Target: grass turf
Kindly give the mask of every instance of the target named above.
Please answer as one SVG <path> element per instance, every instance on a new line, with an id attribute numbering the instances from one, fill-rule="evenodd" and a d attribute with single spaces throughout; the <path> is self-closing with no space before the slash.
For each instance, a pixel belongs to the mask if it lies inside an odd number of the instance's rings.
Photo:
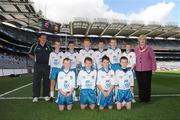
<path id="1" fill-rule="evenodd" d="M 106 110 L 102 111 L 96 110 L 92 111 L 88 109 L 88 110 L 81 111 L 79 108 L 79 102 L 74 102 L 73 110 L 69 112 L 70 111 L 59 112 L 55 103 L 47 103 L 42 100 L 37 103 L 33 103 L 31 100 L 0 100 L 0 120 L 57 120 L 112 120 L 180 120 L 180 114 L 179 116 L 180 106 L 180 97 L 153 97 L 151 102 L 146 104 L 142 103 L 138 103 L 133 104 L 132 108 L 133 109 L 127 112 L 124 108 L 122 111 L 117 111 L 114 106 L 114 110 Z M 152 86 L 152 94 L 180 94 L 180 76 L 179 72 L 175 73 L 169 72 L 170 73 L 160 72 L 153 75 Z M 32 76 L 27 75 L 20 77 L 16 78 L 4 77 L 0 77 L 0 94 L 16 88 L 31 82 Z M 18 97 L 22 96 L 29 97 L 32 95 L 31 91 L 32 85 L 22 89 L 4 96 L 5 97 Z M 137 88 L 136 91 L 137 94 Z"/>

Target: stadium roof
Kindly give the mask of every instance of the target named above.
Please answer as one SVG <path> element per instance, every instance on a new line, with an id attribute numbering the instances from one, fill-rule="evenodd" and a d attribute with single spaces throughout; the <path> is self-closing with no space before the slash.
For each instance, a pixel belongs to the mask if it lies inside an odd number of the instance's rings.
<path id="1" fill-rule="evenodd" d="M 89 21 L 88 19 L 82 18 L 77 18 L 68 24 L 61 24 L 61 33 L 64 33 L 68 35 L 81 36 L 98 36 L 104 37 L 102 36 L 111 37 L 137 37 L 142 34 L 146 35 L 147 37 L 154 38 L 158 37 L 159 38 L 171 38 L 180 39 L 180 27 L 176 25 L 171 24 L 169 25 L 162 25 L 157 23 L 153 23 L 146 25 L 141 23 L 144 23 L 142 22 L 138 22 L 136 21 L 129 23 L 125 21 L 115 20 L 110 21 L 106 19 L 98 18 L 94 19 L 94 21 Z M 32 5 L 34 3 L 27 0 L 0 0 L 0 22 L 9 23 L 21 28 L 28 28 L 32 29 L 36 31 L 43 30 L 38 23 L 39 23 L 39 19 L 41 19 L 42 18 L 41 13 L 36 13 Z"/>
<path id="2" fill-rule="evenodd" d="M 0 0 L 0 21 L 5 23 L 9 23 L 14 25 L 18 27 L 28 27 L 32 29 L 40 29 L 38 25 L 39 16 L 35 11 L 32 5 L 34 3 L 27 0 Z"/>
<path id="3" fill-rule="evenodd" d="M 180 37 L 180 27 L 176 25 L 163 25 L 155 23 L 154 23 L 147 25 L 136 22 L 127 23 L 124 21 L 108 22 L 102 21 L 104 22 L 98 21 L 91 22 L 79 20 L 74 20 L 76 21 L 72 21 L 70 25 L 71 29 L 71 31 L 70 29 L 72 35 L 82 35 L 86 36 L 93 35 L 102 36 L 106 36 L 113 37 L 111 36 L 118 37 L 137 37 L 142 34 L 146 35 L 147 37 L 156 38 L 154 37 L 163 38 L 174 38 L 179 39 Z"/>

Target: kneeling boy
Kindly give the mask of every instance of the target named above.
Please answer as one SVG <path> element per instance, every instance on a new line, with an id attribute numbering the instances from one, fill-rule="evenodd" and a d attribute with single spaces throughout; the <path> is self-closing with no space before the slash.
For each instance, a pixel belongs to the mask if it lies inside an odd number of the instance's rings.
<path id="1" fill-rule="evenodd" d="M 121 67 L 121 69 L 118 69 L 115 74 L 116 74 L 116 84 L 118 88 L 118 92 L 116 98 L 117 106 L 117 110 L 121 110 L 121 109 L 123 106 L 122 102 L 125 101 L 125 106 L 127 110 L 130 110 L 131 108 L 131 102 L 133 98 L 131 91 L 131 86 L 134 86 L 134 82 L 132 70 L 127 67 L 128 63 L 128 59 L 125 57 L 121 57 L 120 61 Z"/>
<path id="2" fill-rule="evenodd" d="M 95 108 L 96 98 L 96 93 L 95 89 L 96 81 L 96 69 L 95 71 L 92 67 L 92 58 L 88 57 L 86 57 L 84 61 L 85 67 L 84 66 L 80 72 L 79 72 L 77 80 L 78 85 L 80 88 L 80 106 L 82 110 L 86 108 L 88 106 L 91 108 L 89 109 L 93 109 Z"/>
<path id="3" fill-rule="evenodd" d="M 70 71 L 70 67 L 71 65 L 70 60 L 69 58 L 65 58 L 63 61 L 63 67 L 59 73 L 58 76 L 57 80 L 58 84 L 58 91 L 59 89 L 58 96 L 56 102 L 58 104 L 60 112 L 61 111 L 63 111 L 65 106 L 67 106 L 67 110 L 71 110 L 72 109 L 73 99 L 73 95 L 75 84 L 75 75 L 74 71 Z"/>
<path id="4" fill-rule="evenodd" d="M 102 110 L 105 108 L 103 107 L 108 107 L 108 109 L 112 109 L 113 101 L 113 90 L 115 82 L 114 80 L 115 76 L 114 74 L 114 70 L 110 69 L 109 65 L 110 63 L 109 57 L 105 56 L 103 56 L 102 59 L 102 66 L 104 66 L 100 69 L 99 69 L 98 73 L 97 86 L 99 90 L 98 99 L 98 101 L 99 109 Z"/>

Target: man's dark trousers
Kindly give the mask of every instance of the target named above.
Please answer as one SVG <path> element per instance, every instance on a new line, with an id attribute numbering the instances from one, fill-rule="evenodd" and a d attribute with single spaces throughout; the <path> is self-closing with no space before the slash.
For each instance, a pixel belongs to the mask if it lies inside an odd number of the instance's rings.
<path id="1" fill-rule="evenodd" d="M 33 97 L 40 97 L 41 85 L 41 80 L 43 80 L 43 97 L 48 96 L 49 96 L 50 88 L 50 81 L 49 76 L 50 68 L 48 64 L 41 64 L 35 63 L 34 66 L 33 82 Z"/>

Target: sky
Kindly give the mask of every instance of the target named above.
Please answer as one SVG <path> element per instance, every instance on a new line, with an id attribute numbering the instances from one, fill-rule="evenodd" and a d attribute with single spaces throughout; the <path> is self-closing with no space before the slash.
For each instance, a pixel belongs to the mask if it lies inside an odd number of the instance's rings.
<path id="1" fill-rule="evenodd" d="M 125 20 L 131 23 L 133 21 L 139 21 L 145 24 L 149 24 L 153 22 L 156 22 L 162 24 L 175 24 L 180 26 L 180 0 L 30 0 L 34 2 L 34 6 L 36 11 L 42 10 L 43 15 L 46 18 L 59 23 L 68 23 L 74 19 L 75 17 L 86 18 L 90 20 L 92 20 L 95 18 L 106 18 L 110 20 L 114 19 L 119 20 Z"/>

